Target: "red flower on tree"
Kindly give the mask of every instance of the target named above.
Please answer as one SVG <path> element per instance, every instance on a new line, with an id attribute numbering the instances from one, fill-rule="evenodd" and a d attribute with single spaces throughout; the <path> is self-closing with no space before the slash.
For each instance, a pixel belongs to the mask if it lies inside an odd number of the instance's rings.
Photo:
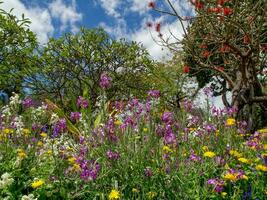
<path id="1" fill-rule="evenodd" d="M 225 0 L 218 0 L 217 3 L 217 4 L 222 6 L 223 4 L 224 6 Z"/>
<path id="2" fill-rule="evenodd" d="M 156 23 L 155 28 L 156 31 L 159 32 L 160 32 L 161 28 L 161 24 L 160 23 Z"/>
<path id="3" fill-rule="evenodd" d="M 194 5 L 197 10 L 199 10 L 203 8 L 204 7 L 204 3 L 202 1 L 198 0 L 190 0 L 190 2 Z"/>
<path id="4" fill-rule="evenodd" d="M 209 47 L 205 44 L 201 44 L 199 47 L 203 49 L 207 49 Z"/>
<path id="5" fill-rule="evenodd" d="M 245 44 L 249 44 L 251 41 L 250 37 L 247 35 L 245 35 L 243 39 L 243 43 Z"/>
<path id="6" fill-rule="evenodd" d="M 149 2 L 148 5 L 148 7 L 154 9 L 156 7 L 155 2 Z"/>
<path id="7" fill-rule="evenodd" d="M 186 65 L 185 67 L 184 65 L 183 72 L 185 73 L 189 73 L 190 71 L 190 67 Z"/>
<path id="8" fill-rule="evenodd" d="M 233 11 L 233 9 L 228 7 L 224 7 L 223 10 L 223 14 L 226 16 L 231 15 Z"/>
<path id="9" fill-rule="evenodd" d="M 221 7 L 211 7 L 210 9 L 209 7 L 207 11 L 210 13 L 219 13 L 223 10 L 222 9 Z"/>
<path id="10" fill-rule="evenodd" d="M 210 56 L 210 52 L 206 50 L 206 51 L 203 52 L 202 55 L 204 58 L 208 58 Z"/>
<path id="11" fill-rule="evenodd" d="M 219 49 L 220 53 L 226 53 L 230 51 L 230 47 L 227 45 L 225 44 Z"/>
<path id="12" fill-rule="evenodd" d="M 216 68 L 219 69 L 217 70 L 224 71 L 224 67 L 222 66 L 220 66 Z"/>

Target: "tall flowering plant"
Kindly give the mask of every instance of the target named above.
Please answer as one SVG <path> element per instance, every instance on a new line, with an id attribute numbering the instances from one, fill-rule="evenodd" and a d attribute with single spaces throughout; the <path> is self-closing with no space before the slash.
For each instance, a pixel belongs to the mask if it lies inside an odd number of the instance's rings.
<path id="1" fill-rule="evenodd" d="M 239 1 L 227 0 L 222 1 L 212 0 L 208 1 L 196 0 L 190 0 L 190 6 L 193 10 L 186 13 L 193 13 L 189 16 L 183 16 L 181 11 L 176 9 L 178 5 L 174 1 L 166 0 L 166 4 L 149 6 L 155 11 L 176 17 L 184 36 L 182 40 L 175 36 L 173 38 L 174 42 L 169 39 L 168 33 L 161 33 L 161 44 L 168 47 L 171 51 L 183 50 L 185 53 L 184 61 L 185 63 L 184 72 L 196 77 L 201 87 L 213 80 L 211 87 L 215 95 L 222 95 L 223 104 L 227 107 L 234 107 L 238 109 L 240 117 L 247 120 L 250 131 L 257 126 L 255 115 L 253 110 L 258 109 L 262 114 L 262 122 L 266 118 L 267 100 L 267 93 L 264 91 L 266 75 L 264 72 L 266 69 L 267 54 L 266 27 L 267 14 L 266 13 L 267 5 L 265 0 L 254 1 L 250 0 Z M 228 101 L 226 94 L 231 91 L 231 101 Z M 173 36 L 173 30 L 169 36 Z M 164 9 L 167 4 L 168 8 Z"/>

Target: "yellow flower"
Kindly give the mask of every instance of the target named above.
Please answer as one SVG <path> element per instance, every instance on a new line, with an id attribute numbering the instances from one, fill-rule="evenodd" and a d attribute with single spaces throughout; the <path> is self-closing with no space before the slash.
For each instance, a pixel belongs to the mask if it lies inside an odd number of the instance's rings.
<path id="1" fill-rule="evenodd" d="M 215 153 L 211 151 L 208 151 L 204 153 L 205 158 L 206 157 L 213 158 L 216 154 Z"/>
<path id="2" fill-rule="evenodd" d="M 238 158 L 242 157 L 242 154 L 240 153 L 235 150 L 230 150 L 230 155 L 232 155 Z"/>
<path id="3" fill-rule="evenodd" d="M 121 125 L 123 123 L 119 120 L 117 120 L 113 123 L 116 125 Z"/>
<path id="4" fill-rule="evenodd" d="M 267 149 L 267 144 L 264 144 L 263 147 L 266 151 Z"/>
<path id="5" fill-rule="evenodd" d="M 132 192 L 135 193 L 139 192 L 139 190 L 135 188 L 132 188 Z"/>
<path id="6" fill-rule="evenodd" d="M 22 149 L 18 149 L 17 151 L 18 157 L 23 158 L 25 158 L 27 156 L 24 150 Z"/>
<path id="7" fill-rule="evenodd" d="M 257 165 L 256 168 L 256 170 L 263 171 L 263 172 L 267 172 L 267 167 L 263 165 Z"/>
<path id="8" fill-rule="evenodd" d="M 208 147 L 207 146 L 203 146 L 202 149 L 204 151 L 208 151 Z"/>
<path id="9" fill-rule="evenodd" d="M 69 151 L 74 151 L 74 149 L 70 147 L 65 148 Z M 63 152 L 64 152 L 64 151 L 63 150 Z"/>
<path id="10" fill-rule="evenodd" d="M 193 132 L 197 130 L 197 128 L 192 128 L 192 127 L 188 129 L 192 132 Z"/>
<path id="11" fill-rule="evenodd" d="M 152 198 L 156 197 L 157 193 L 152 191 L 151 191 L 147 193 L 148 199 L 154 199 Z"/>
<path id="12" fill-rule="evenodd" d="M 47 150 L 46 154 L 49 155 L 53 154 L 52 153 L 52 150 Z"/>
<path id="13" fill-rule="evenodd" d="M 30 131 L 29 129 L 24 128 L 23 131 L 24 135 L 29 135 Z"/>
<path id="14" fill-rule="evenodd" d="M 221 194 L 224 198 L 227 194 L 226 192 L 222 192 Z"/>
<path id="15" fill-rule="evenodd" d="M 250 164 L 251 162 L 247 159 L 242 157 L 237 160 L 239 161 L 246 164 Z"/>
<path id="16" fill-rule="evenodd" d="M 262 133 L 267 133 L 267 128 L 263 129 L 257 130 L 257 132 Z"/>
<path id="17" fill-rule="evenodd" d="M 172 153 L 173 151 L 171 148 L 165 145 L 164 144 L 163 149 L 164 153 Z"/>
<path id="18" fill-rule="evenodd" d="M 110 199 L 108 200 L 113 200 L 120 199 L 120 194 L 118 190 L 113 189 L 110 193 L 108 198 Z"/>
<path id="19" fill-rule="evenodd" d="M 229 126 L 231 126 L 235 124 L 235 119 L 233 118 L 228 118 L 226 121 L 226 125 Z"/>
<path id="20" fill-rule="evenodd" d="M 148 128 L 143 128 L 143 131 L 146 132 L 148 131 Z"/>
<path id="21" fill-rule="evenodd" d="M 47 134 L 43 132 L 39 134 L 41 135 L 40 136 L 44 138 L 47 137 Z"/>
<path id="22" fill-rule="evenodd" d="M 13 130 L 7 128 L 3 130 L 3 133 L 7 135 L 13 133 Z"/>
<path id="23" fill-rule="evenodd" d="M 236 181 L 237 180 L 237 176 L 234 174 L 228 173 L 223 176 L 223 177 L 225 180 Z"/>
<path id="24" fill-rule="evenodd" d="M 43 185 L 44 183 L 44 181 L 42 180 L 37 180 L 35 181 L 31 184 L 32 188 L 36 189 L 37 188 Z"/>
<path id="25" fill-rule="evenodd" d="M 68 160 L 70 164 L 74 164 L 76 160 L 76 158 L 75 157 L 72 157 L 68 158 Z"/>
<path id="26" fill-rule="evenodd" d="M 74 163 L 71 169 L 74 171 L 80 171 L 81 169 L 79 165 L 75 163 L 75 165 Z"/>
<path id="27" fill-rule="evenodd" d="M 37 146 L 43 146 L 43 143 L 40 141 L 38 141 L 37 144 Z"/>

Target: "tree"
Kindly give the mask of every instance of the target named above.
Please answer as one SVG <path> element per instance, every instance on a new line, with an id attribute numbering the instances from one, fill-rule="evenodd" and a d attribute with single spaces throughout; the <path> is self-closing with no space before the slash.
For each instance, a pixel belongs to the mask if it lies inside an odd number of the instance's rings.
<path id="1" fill-rule="evenodd" d="M 128 42 L 124 40 L 116 41 L 111 39 L 103 29 L 99 28 L 89 30 L 81 27 L 81 30 L 75 35 L 69 33 L 57 39 L 50 39 L 45 48 L 40 51 L 40 64 L 39 62 L 37 73 L 28 80 L 27 86 L 32 90 L 34 94 L 47 96 L 52 98 L 63 105 L 67 106 L 63 99 L 69 99 L 88 94 L 92 104 L 95 105 L 98 97 L 101 93 L 99 82 L 101 74 L 106 73 L 112 78 L 112 87 L 108 88 L 106 92 L 108 99 L 125 98 L 131 94 L 138 97 L 144 96 L 149 88 L 149 85 L 144 84 L 143 77 L 150 73 L 150 68 L 153 66 L 146 50 L 138 44 L 134 42 Z"/>
<path id="2" fill-rule="evenodd" d="M 163 40 L 163 44 L 176 51 L 182 45 L 184 51 L 187 55 L 184 60 L 189 67 L 192 74 L 197 75 L 199 82 L 203 85 L 213 79 L 215 83 L 213 89 L 218 94 L 222 94 L 223 99 L 226 106 L 238 108 L 239 117 L 247 120 L 251 131 L 256 125 L 254 115 L 256 108 L 264 115 L 267 109 L 267 97 L 263 90 L 263 85 L 267 83 L 263 81 L 266 77 L 267 37 L 267 4 L 266 0 L 260 0 L 256 1 L 250 0 L 210 0 L 206 1 L 194 0 L 190 1 L 195 8 L 196 16 L 185 18 L 179 15 L 171 1 L 167 0 L 170 11 L 159 10 L 155 7 L 154 9 L 162 13 L 166 13 L 175 17 L 180 21 L 181 25 L 185 27 L 185 21 L 190 22 L 188 29 L 184 33 L 184 38 L 182 41 L 178 40 L 174 43 L 170 44 Z M 227 102 L 225 95 L 227 91 L 232 91 L 232 98 L 231 102 Z"/>
<path id="3" fill-rule="evenodd" d="M 23 84 L 27 76 L 31 74 L 31 71 L 34 67 L 32 60 L 34 56 L 33 53 L 37 46 L 36 38 L 34 33 L 28 29 L 28 24 L 31 22 L 22 15 L 22 19 L 19 19 L 10 12 L 10 13 L 5 12 L 4 10 L 0 9 L 0 75 L 1 73 L 0 82 L 0 91 L 2 90 L 10 96 L 12 92 L 22 92 Z"/>

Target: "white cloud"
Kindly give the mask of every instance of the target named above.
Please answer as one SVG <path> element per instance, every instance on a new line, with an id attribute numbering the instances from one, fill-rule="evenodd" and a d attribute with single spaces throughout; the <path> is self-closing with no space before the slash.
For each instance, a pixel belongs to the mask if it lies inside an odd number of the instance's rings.
<path id="1" fill-rule="evenodd" d="M 25 17 L 30 19 L 31 21 L 30 27 L 32 31 L 36 33 L 37 35 L 38 41 L 41 43 L 45 43 L 47 42 L 49 37 L 52 36 L 53 32 L 54 32 L 54 28 L 52 24 L 52 20 L 49 12 L 47 9 L 38 7 L 33 7 L 27 8 L 21 1 L 17 0 L 7 0 L 9 1 L 4 1 L 4 3 L 0 5 L 2 9 L 8 11 L 13 8 L 14 8 L 13 12 L 11 12 L 19 18 L 21 18 L 21 17 L 24 12 Z"/>
<path id="2" fill-rule="evenodd" d="M 178 21 L 168 22 L 166 18 L 165 17 L 161 17 L 153 19 L 150 15 L 149 17 L 145 18 L 143 22 L 143 26 L 140 29 L 129 35 L 129 39 L 132 40 L 143 43 L 144 47 L 145 47 L 149 50 L 148 51 L 153 58 L 157 60 L 162 60 L 163 58 L 167 59 L 171 57 L 171 52 L 165 47 L 160 45 L 161 43 L 161 38 L 158 37 L 158 33 L 154 30 L 156 22 L 161 24 L 161 34 L 163 35 L 163 39 L 165 39 L 169 38 L 169 43 L 176 42 L 177 42 L 177 38 L 182 39 L 183 37 L 183 32 L 181 24 Z M 146 23 L 153 21 L 154 21 L 153 25 L 150 29 L 150 30 L 146 27 Z M 172 34 L 176 37 L 175 39 L 171 34 Z"/>
<path id="3" fill-rule="evenodd" d="M 143 14 L 148 11 L 148 3 L 152 1 L 150 0 L 129 0 L 129 4 L 131 1 L 132 5 L 130 6 L 130 10 L 134 12 L 138 12 L 139 14 Z"/>
<path id="4" fill-rule="evenodd" d="M 100 5 L 104 9 L 107 14 L 116 18 L 121 17 L 120 13 L 117 10 L 117 9 L 121 4 L 124 1 L 122 0 L 98 0 Z"/>
<path id="5" fill-rule="evenodd" d="M 101 27 L 108 33 L 113 36 L 117 38 L 117 39 L 124 38 L 128 38 L 127 25 L 125 20 L 123 19 L 116 19 L 116 25 L 114 26 L 110 26 L 105 23 L 106 22 L 102 22 L 98 25 Z"/>
<path id="6" fill-rule="evenodd" d="M 79 30 L 79 29 L 76 24 L 76 23 L 82 19 L 82 14 L 77 12 L 76 9 L 76 1 L 74 0 L 72 1 L 72 5 L 66 6 L 62 0 L 55 0 L 49 4 L 49 7 L 52 17 L 57 18 L 59 19 L 61 23 L 60 30 L 63 31 L 69 26 L 70 27 L 72 32 L 75 33 Z"/>

